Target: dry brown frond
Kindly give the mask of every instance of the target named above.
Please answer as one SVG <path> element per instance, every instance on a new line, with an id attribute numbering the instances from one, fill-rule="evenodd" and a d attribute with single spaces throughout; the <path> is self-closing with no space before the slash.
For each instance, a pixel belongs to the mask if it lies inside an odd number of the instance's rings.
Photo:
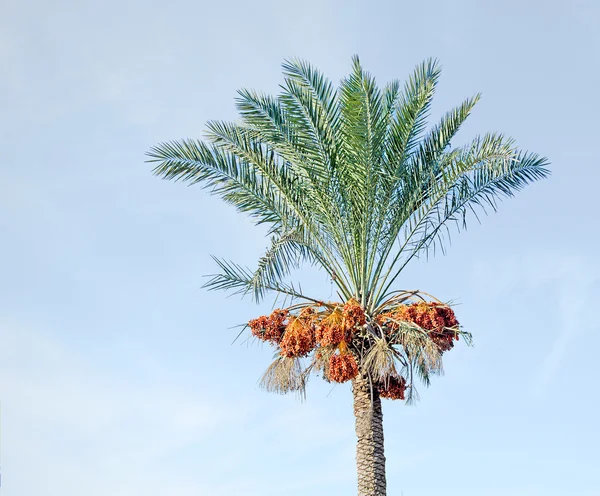
<path id="1" fill-rule="evenodd" d="M 407 360 L 411 362 L 415 361 L 429 373 L 439 373 L 442 369 L 442 352 L 439 347 L 431 337 L 429 332 L 410 322 L 397 321 L 397 329 L 390 339 L 393 343 L 401 346 L 407 356 Z"/>
<path id="2" fill-rule="evenodd" d="M 443 366 L 442 353 L 438 345 L 430 339 L 423 348 L 417 358 L 423 366 L 429 373 L 438 374 L 443 371 Z"/>
<path id="3" fill-rule="evenodd" d="M 273 362 L 267 369 L 260 380 L 259 384 L 261 388 L 265 389 L 266 391 L 281 394 L 285 394 L 292 391 L 296 391 L 303 396 L 305 391 L 306 378 L 299 359 L 295 358 L 281 357 Z"/>
<path id="4" fill-rule="evenodd" d="M 397 375 L 395 361 L 400 358 L 398 352 L 384 339 L 375 339 L 375 341 L 365 358 L 362 364 L 364 368 L 371 376 L 376 381 L 384 380 L 389 377 Z"/>

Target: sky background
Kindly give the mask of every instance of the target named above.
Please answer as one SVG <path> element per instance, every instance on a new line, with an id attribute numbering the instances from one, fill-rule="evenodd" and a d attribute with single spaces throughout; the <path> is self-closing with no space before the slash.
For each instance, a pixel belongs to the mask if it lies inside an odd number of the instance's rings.
<path id="1" fill-rule="evenodd" d="M 271 349 L 241 340 L 232 345 L 239 324 L 268 311 L 273 300 L 260 304 L 203 290 L 204 275 L 216 272 L 210 253 L 252 266 L 269 241 L 248 220 L 203 190 L 153 178 L 144 153 L 160 141 L 201 136 L 207 119 L 236 119 L 233 102 L 238 88 L 247 87 L 275 94 L 282 80 L 280 65 L 285 58 L 300 57 L 312 62 L 336 82 L 349 72 L 354 53 L 382 84 L 393 78 L 404 79 L 418 62 L 433 55 L 444 67 L 433 111 L 434 117 L 479 91 L 484 95 L 458 138 L 466 139 L 477 133 L 500 130 L 551 161 L 552 177 L 532 185 L 454 238 L 446 256 L 411 263 L 397 287 L 426 290 L 444 300 L 456 300 L 459 320 L 475 337 L 475 348 L 459 344 L 445 359 L 446 375 L 436 379 L 415 407 L 386 401 L 384 411 L 389 494 L 395 496 L 595 496 L 600 495 L 598 366 L 600 266 L 597 210 L 600 154 L 598 146 L 600 10 L 595 1 L 431 1 L 425 2 L 285 1 L 55 1 L 0 0 L 0 370 L 2 491 L 8 496 L 321 495 L 355 494 L 354 431 L 350 386 L 310 381 L 307 402 L 262 392 L 256 382 L 271 360 Z M 324 299 L 330 295 L 330 282 L 311 271 L 296 275 Z"/>

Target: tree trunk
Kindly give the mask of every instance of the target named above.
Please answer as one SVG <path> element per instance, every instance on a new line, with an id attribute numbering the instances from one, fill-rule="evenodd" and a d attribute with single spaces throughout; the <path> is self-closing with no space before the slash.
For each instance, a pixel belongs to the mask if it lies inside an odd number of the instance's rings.
<path id="1" fill-rule="evenodd" d="M 378 391 L 371 388 L 368 378 L 360 375 L 353 382 L 354 409 L 355 419 L 355 427 L 357 438 L 357 449 L 356 454 L 358 482 L 358 496 L 386 496 L 385 460 L 384 449 L 383 422 L 381 403 Z"/>

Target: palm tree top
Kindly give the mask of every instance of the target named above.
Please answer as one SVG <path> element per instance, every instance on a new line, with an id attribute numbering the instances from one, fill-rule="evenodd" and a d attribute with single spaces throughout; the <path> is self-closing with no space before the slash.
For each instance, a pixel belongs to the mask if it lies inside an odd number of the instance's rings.
<path id="1" fill-rule="evenodd" d="M 215 259 L 221 271 L 209 280 L 207 287 L 249 293 L 259 301 L 269 290 L 306 301 L 315 301 L 285 280 L 290 270 L 306 260 L 316 264 L 329 274 L 344 302 L 353 299 L 371 314 L 392 296 L 398 275 L 414 257 L 436 246 L 442 247 L 450 224 L 466 225 L 467 218 L 489 208 L 495 210 L 498 200 L 549 174 L 547 159 L 518 149 L 513 140 L 498 133 L 483 134 L 457 147 L 451 142 L 481 96 L 476 94 L 448 112 L 429 129 L 427 121 L 440 73 L 439 63 L 431 58 L 418 65 L 404 84 L 394 80 L 381 89 L 355 56 L 350 74 L 336 87 L 310 64 L 296 59 L 283 62 L 284 81 L 279 95 L 271 96 L 247 89 L 239 90 L 236 105 L 242 119 L 236 123 L 209 121 L 205 141 L 193 139 L 163 143 L 151 149 L 148 157 L 157 164 L 153 173 L 164 178 L 200 184 L 268 228 L 272 243 L 254 271 L 225 260 Z"/>

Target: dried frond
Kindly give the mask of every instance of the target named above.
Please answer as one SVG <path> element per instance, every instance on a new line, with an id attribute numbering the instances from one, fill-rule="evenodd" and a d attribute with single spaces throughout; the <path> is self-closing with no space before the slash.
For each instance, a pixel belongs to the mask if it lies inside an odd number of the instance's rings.
<path id="1" fill-rule="evenodd" d="M 410 381 L 412 382 L 407 386 L 405 393 L 406 403 L 408 405 L 413 405 L 419 401 L 420 397 L 419 393 L 414 384 L 414 381 Z"/>
<path id="2" fill-rule="evenodd" d="M 407 353 L 408 359 L 407 366 L 403 371 L 403 373 L 408 371 L 408 375 L 412 375 L 415 370 L 417 374 L 427 387 L 430 383 L 430 377 L 433 375 L 443 375 L 443 364 L 442 355 L 439 349 L 435 343 L 431 342 L 426 346 L 418 350 L 414 350 L 412 354 Z"/>
<path id="3" fill-rule="evenodd" d="M 397 374 L 395 363 L 400 357 L 398 352 L 384 339 L 375 339 L 375 341 L 365 358 L 362 365 L 367 372 L 373 377 L 375 381 L 382 381 Z"/>
<path id="4" fill-rule="evenodd" d="M 411 351 L 419 349 L 423 347 L 429 342 L 431 342 L 428 331 L 411 322 L 392 319 L 390 318 L 386 326 L 389 331 L 389 341 L 395 345 L 399 345 Z"/>
<path id="5" fill-rule="evenodd" d="M 399 350 L 405 359 L 406 371 L 409 375 L 412 375 L 412 370 L 415 366 L 428 376 L 431 374 L 439 374 L 443 371 L 442 351 L 431 337 L 430 332 L 410 322 L 396 321 L 396 331 L 391 335 L 390 340 Z"/>
<path id="6" fill-rule="evenodd" d="M 268 367 L 259 382 L 260 387 L 269 392 L 281 394 L 285 394 L 292 391 L 297 391 L 302 397 L 305 393 L 306 378 L 299 359 L 295 358 L 279 357 Z"/>
<path id="7" fill-rule="evenodd" d="M 325 380 L 329 382 L 330 380 L 328 375 L 329 369 L 329 365 L 330 357 L 336 352 L 336 348 L 332 346 L 323 347 L 321 346 L 316 349 L 313 355 L 313 361 L 311 365 L 312 369 L 315 373 L 320 373 Z"/>

